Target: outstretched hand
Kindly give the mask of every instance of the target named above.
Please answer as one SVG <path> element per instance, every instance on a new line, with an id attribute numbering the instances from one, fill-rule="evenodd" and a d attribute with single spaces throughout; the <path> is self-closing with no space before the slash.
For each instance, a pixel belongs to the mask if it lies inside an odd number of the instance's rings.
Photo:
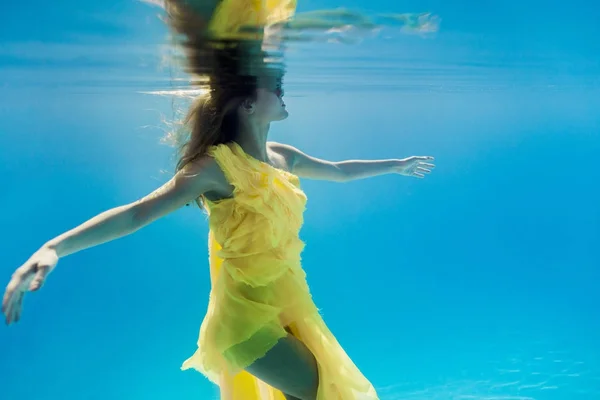
<path id="1" fill-rule="evenodd" d="M 59 260 L 55 250 L 45 247 L 43 247 L 36 252 L 21 266 L 14 272 L 11 279 L 6 288 L 2 303 L 2 311 L 5 316 L 6 325 L 19 321 L 22 310 L 24 294 L 28 291 L 36 291 L 41 288 L 47 276 L 54 268 Z"/>
<path id="2" fill-rule="evenodd" d="M 424 178 L 427 174 L 431 173 L 431 171 L 435 166 L 432 162 L 434 159 L 434 157 L 428 156 L 413 156 L 400 160 L 399 161 L 396 170 L 397 173 L 402 175 L 420 178 Z"/>

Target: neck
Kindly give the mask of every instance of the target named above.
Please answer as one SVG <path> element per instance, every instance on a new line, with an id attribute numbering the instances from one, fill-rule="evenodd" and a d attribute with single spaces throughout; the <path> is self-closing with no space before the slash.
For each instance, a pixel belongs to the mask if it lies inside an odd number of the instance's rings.
<path id="1" fill-rule="evenodd" d="M 250 156 L 264 162 L 269 162 L 267 151 L 267 141 L 270 124 L 260 124 L 247 119 L 242 119 L 240 122 L 239 131 L 236 140 L 237 144 Z"/>

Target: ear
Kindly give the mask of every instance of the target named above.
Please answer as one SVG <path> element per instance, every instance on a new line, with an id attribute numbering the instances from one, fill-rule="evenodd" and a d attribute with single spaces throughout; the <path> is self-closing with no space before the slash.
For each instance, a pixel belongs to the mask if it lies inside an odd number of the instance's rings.
<path id="1" fill-rule="evenodd" d="M 255 102 L 248 98 L 243 101 L 241 105 L 242 110 L 248 114 L 253 114 L 255 110 Z"/>

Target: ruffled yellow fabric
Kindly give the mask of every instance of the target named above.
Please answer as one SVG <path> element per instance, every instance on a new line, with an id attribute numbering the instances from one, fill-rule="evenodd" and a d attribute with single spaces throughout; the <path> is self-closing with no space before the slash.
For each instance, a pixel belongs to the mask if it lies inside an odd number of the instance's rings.
<path id="1" fill-rule="evenodd" d="M 252 36 L 243 32 L 245 28 L 261 28 L 272 24 L 281 23 L 287 21 L 294 15 L 297 4 L 297 0 L 221 0 L 217 7 L 209 25 L 209 29 L 213 35 L 219 38 L 234 39 L 248 39 Z"/>
<path id="2" fill-rule="evenodd" d="M 212 147 L 209 152 L 219 165 L 234 188 L 234 197 L 216 202 L 206 201 L 210 226 L 209 249 L 211 288 L 207 313 L 201 325 L 197 352 L 183 364 L 182 369 L 195 368 L 221 387 L 221 400 L 284 400 L 283 394 L 244 371 L 245 367 L 264 355 L 278 340 L 286 335 L 286 327 L 309 348 L 317 359 L 320 381 L 317 400 L 372 400 L 378 398 L 372 385 L 361 373 L 344 351 L 325 324 L 311 297 L 305 274 L 301 266 L 301 253 L 305 244 L 298 238 L 303 221 L 306 199 L 296 176 L 248 156 L 236 142 Z"/>

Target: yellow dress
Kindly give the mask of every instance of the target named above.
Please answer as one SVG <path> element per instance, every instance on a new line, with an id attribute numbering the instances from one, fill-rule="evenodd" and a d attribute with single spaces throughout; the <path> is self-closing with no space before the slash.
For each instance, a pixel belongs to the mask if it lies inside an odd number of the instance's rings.
<path id="1" fill-rule="evenodd" d="M 375 389 L 354 364 L 327 327 L 312 299 L 301 262 L 301 254 L 304 244 L 299 237 L 306 201 L 296 176 L 249 156 L 235 142 L 212 147 L 209 153 L 216 161 L 234 188 L 234 197 L 216 202 L 205 201 L 209 216 L 209 252 L 211 287 L 207 313 L 201 325 L 197 352 L 183 364 L 182 369 L 195 368 L 220 387 L 222 400 L 285 400 L 282 393 L 244 371 L 245 367 L 264 355 L 281 338 L 287 335 L 286 327 L 309 348 L 317 360 L 319 376 L 318 400 L 378 400 Z"/>
<path id="2" fill-rule="evenodd" d="M 214 36 L 222 39 L 251 39 L 251 35 L 242 33 L 242 28 L 252 27 L 253 28 L 266 26 L 287 21 L 295 14 L 297 4 L 297 0 L 220 0 L 215 10 L 214 14 L 210 17 L 209 29 Z"/>

